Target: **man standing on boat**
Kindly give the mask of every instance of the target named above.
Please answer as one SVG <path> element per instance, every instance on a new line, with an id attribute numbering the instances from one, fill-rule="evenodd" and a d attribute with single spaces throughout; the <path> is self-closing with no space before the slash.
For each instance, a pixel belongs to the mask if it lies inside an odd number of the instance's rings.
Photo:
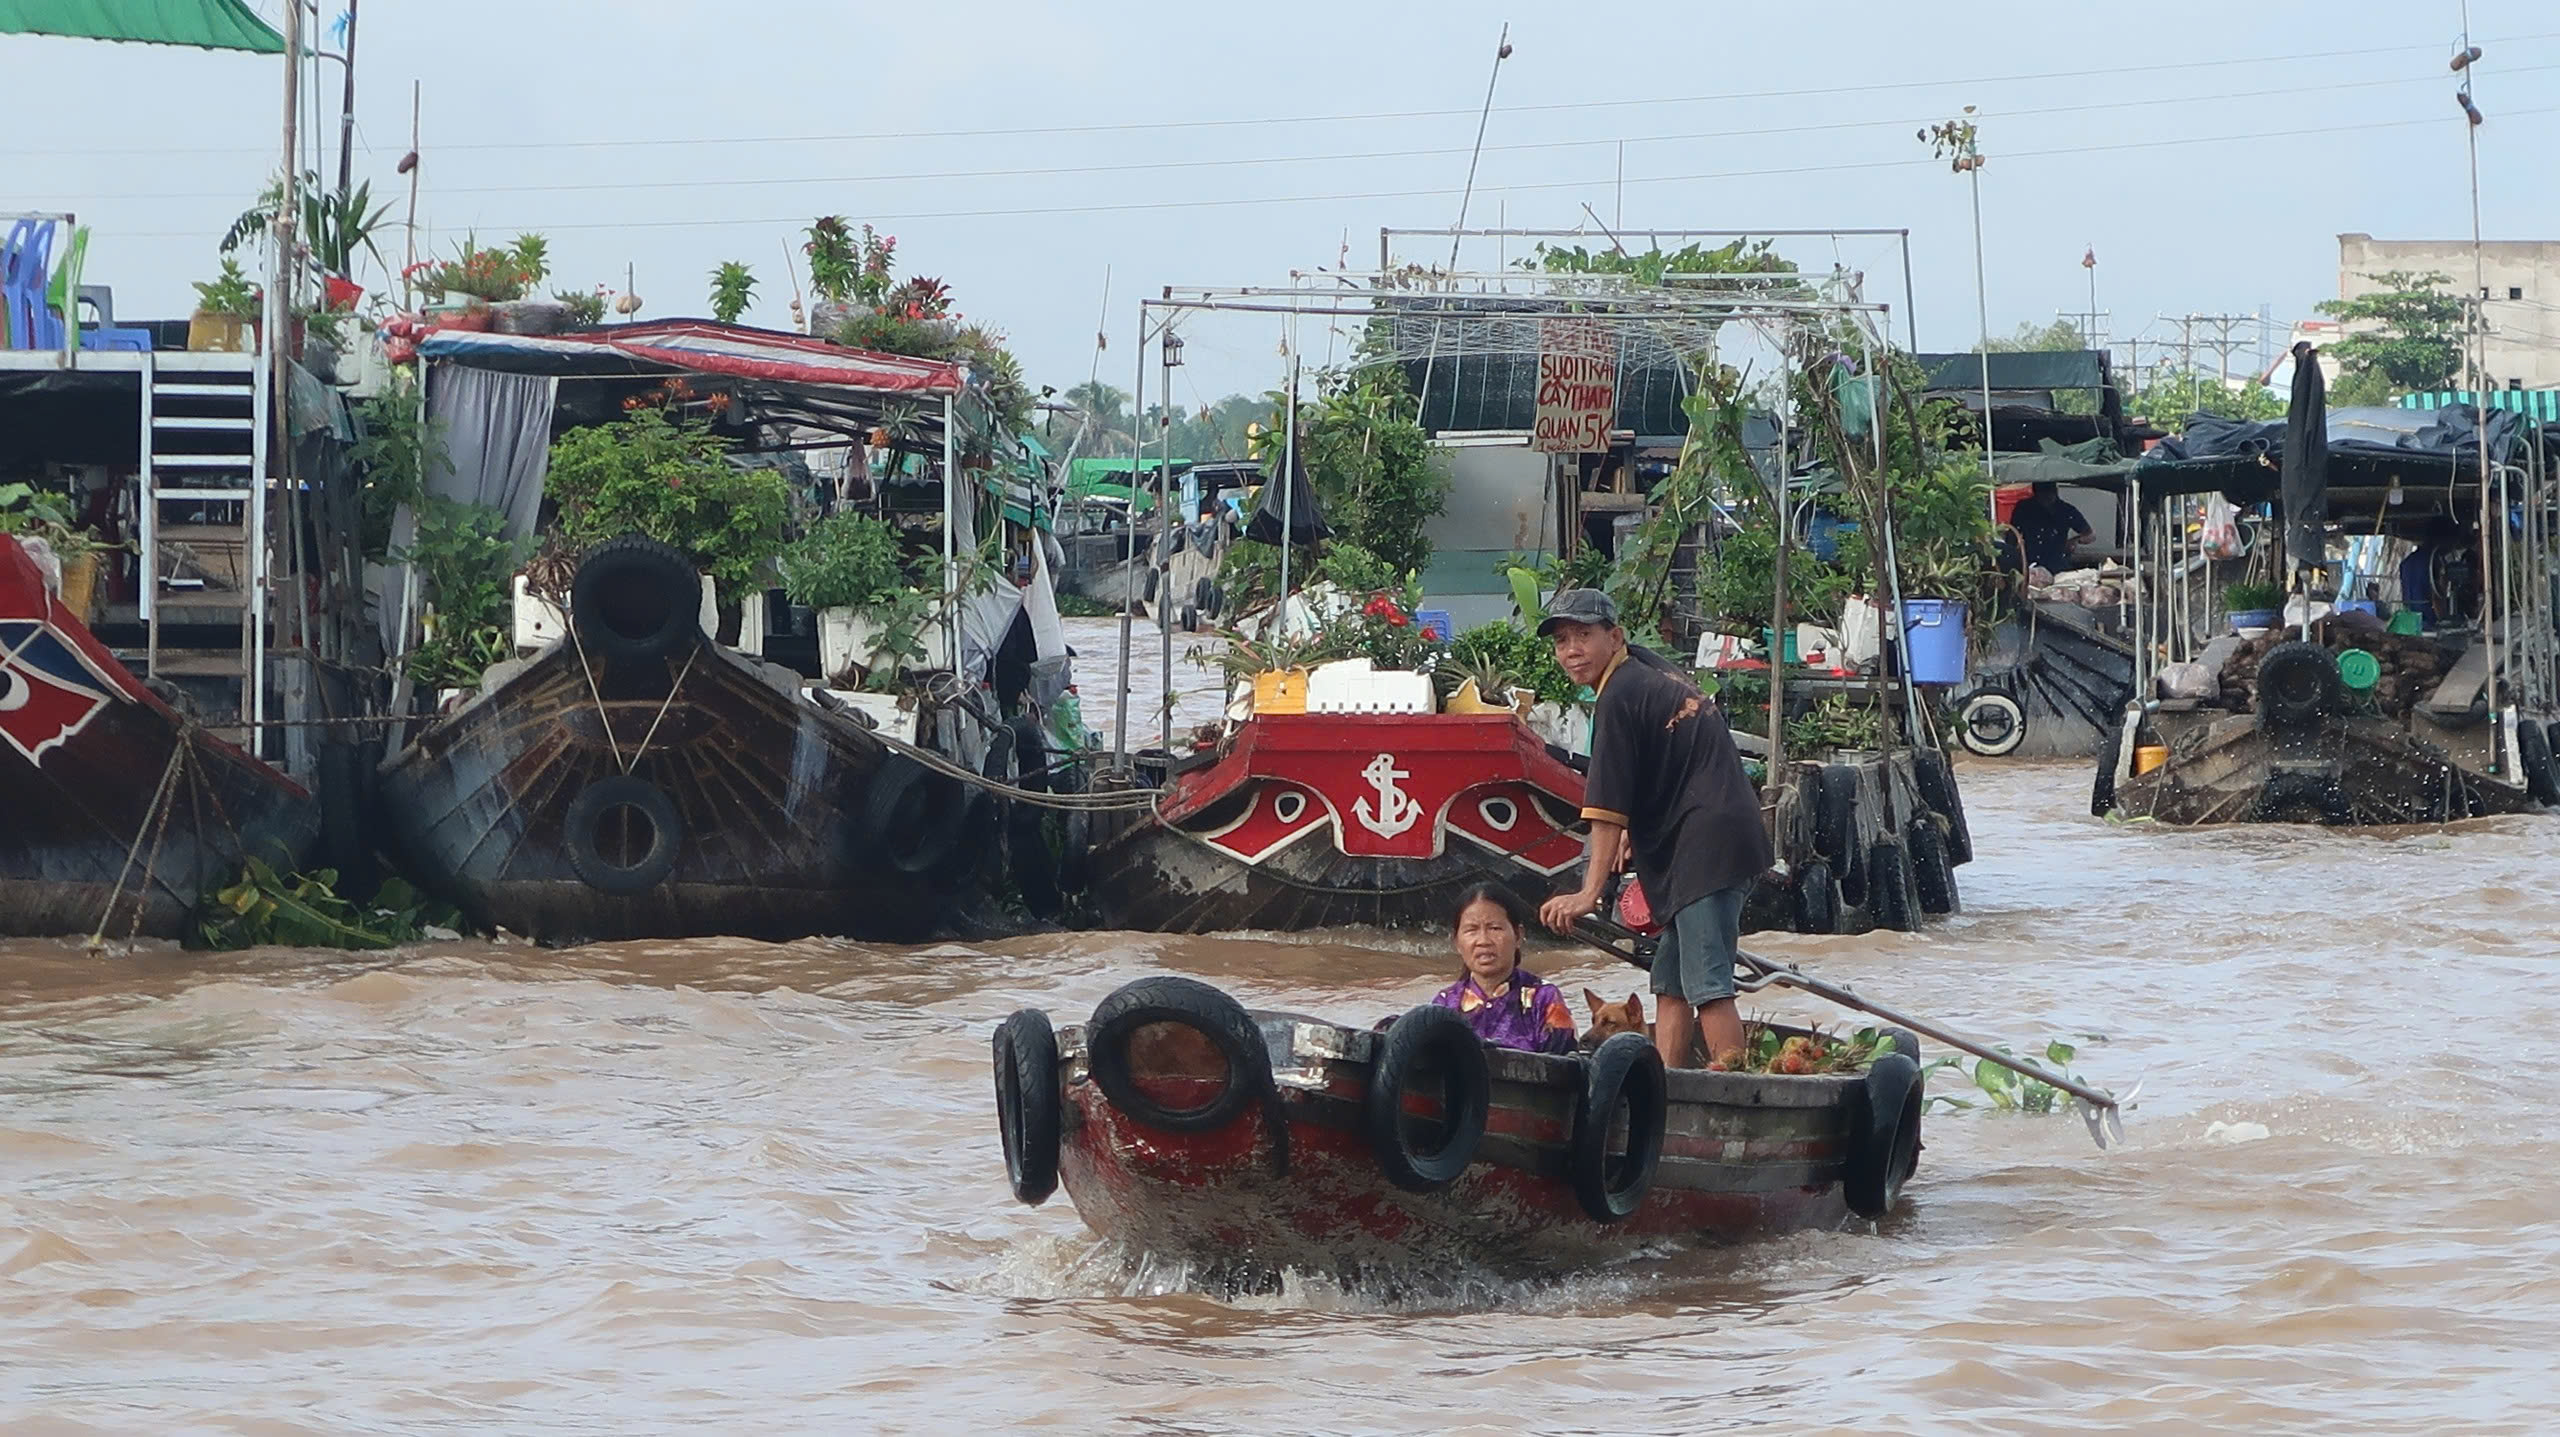
<path id="1" fill-rule="evenodd" d="M 1608 878 L 1629 854 L 1654 913 L 1668 916 L 1651 973 L 1657 1007 L 1654 1039 L 1667 1067 L 1690 1064 L 1694 1026 L 1715 1058 L 1739 1052 L 1745 1038 L 1735 999 L 1734 972 L 1744 898 L 1773 859 L 1757 798 L 1723 717 L 1678 670 L 1652 652 L 1628 645 L 1614 602 L 1599 590 L 1579 589 L 1559 594 L 1539 626 L 1567 675 L 1596 693 L 1583 816 L 1591 826 L 1581 890 L 1549 898 L 1540 909 L 1541 922 L 1560 933 L 1599 908 Z"/>

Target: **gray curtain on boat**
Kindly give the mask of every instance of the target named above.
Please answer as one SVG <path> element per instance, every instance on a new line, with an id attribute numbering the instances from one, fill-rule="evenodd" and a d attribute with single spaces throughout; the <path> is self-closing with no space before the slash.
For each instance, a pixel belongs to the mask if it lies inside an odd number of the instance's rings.
<path id="1" fill-rule="evenodd" d="M 557 386 L 557 377 L 494 372 L 436 363 L 427 388 L 428 418 L 442 444 L 446 465 L 426 477 L 425 488 L 431 494 L 496 508 L 506 516 L 508 537 L 521 538 L 532 532 L 541 502 Z"/>
<path id="2" fill-rule="evenodd" d="M 2295 370 L 2282 448 L 2280 477 L 2288 563 L 2303 569 L 2325 565 L 2325 526 L 2327 519 L 2328 421 L 2324 378 L 2315 347 L 2304 341 L 2293 346 Z"/>
<path id="3" fill-rule="evenodd" d="M 422 486 L 430 495 L 494 507 L 506 516 L 506 535 L 519 539 L 531 534 L 540 510 L 557 388 L 557 377 L 510 374 L 467 368 L 449 361 L 430 364 L 425 379 L 428 423 L 443 462 L 430 465 Z M 376 573 L 381 582 L 374 595 L 385 646 L 394 655 L 408 652 L 404 626 L 414 626 L 419 601 L 413 569 L 405 565 Z M 396 556 L 416 542 L 417 516 L 405 505 L 393 515 L 389 552 Z"/>

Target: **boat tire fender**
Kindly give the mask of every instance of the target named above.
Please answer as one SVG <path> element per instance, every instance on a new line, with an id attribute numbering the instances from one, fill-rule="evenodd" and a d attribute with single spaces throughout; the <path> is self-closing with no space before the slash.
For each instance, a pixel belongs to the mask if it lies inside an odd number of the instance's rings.
<path id="1" fill-rule="evenodd" d="M 2101 725 L 2096 750 L 2096 769 L 2092 784 L 2090 808 L 2092 817 L 2107 818 L 2116 811 L 2118 798 L 2115 779 L 2123 742 L 2123 728 L 2120 719 Z"/>
<path id="2" fill-rule="evenodd" d="M 1009 1187 L 1017 1200 L 1037 1207 L 1057 1188 L 1063 1115 L 1058 1046 L 1048 1017 L 1037 1009 L 1017 1010 L 996 1028 L 992 1041 L 997 1113 Z"/>
<path id="3" fill-rule="evenodd" d="M 1219 608 L 1217 585 L 1212 578 L 1204 576 L 1197 580 L 1194 586 L 1192 605 L 1203 615 L 1215 616 Z"/>
<path id="4" fill-rule="evenodd" d="M 1092 834 L 1092 814 L 1085 809 L 1068 809 L 1062 813 L 1061 845 L 1056 874 L 1059 886 L 1068 894 L 1082 894 L 1090 889 Z"/>
<path id="5" fill-rule="evenodd" d="M 1869 901 L 1877 926 L 1894 931 L 1915 931 L 1921 909 L 1916 898 L 1912 854 L 1898 838 L 1880 838 L 1870 847 L 1868 870 Z"/>
<path id="6" fill-rule="evenodd" d="M 658 885 L 671 873 L 681 849 L 682 823 L 673 801 L 658 786 L 628 774 L 613 774 L 585 785 L 570 803 L 562 820 L 562 846 L 579 878 L 598 891 L 616 895 L 635 895 Z M 633 809 L 651 829 L 648 847 L 629 864 L 608 860 L 599 841 L 600 827 L 610 813 L 621 808 Z"/>
<path id="7" fill-rule="evenodd" d="M 1957 912 L 1960 905 L 1950 853 L 1947 820 L 1933 812 L 1914 815 L 1905 835 L 1914 891 L 1921 913 L 1943 915 Z"/>
<path id="8" fill-rule="evenodd" d="M 2552 752 L 2545 729 L 2536 721 L 2519 718 L 2516 723 L 2521 774 L 2525 786 L 2536 801 L 2545 805 L 2560 804 L 2560 774 L 2555 774 Z"/>
<path id="9" fill-rule="evenodd" d="M 1919 750 L 1914 755 L 1914 780 L 1923 802 L 1947 821 L 1947 855 L 1952 866 L 1969 863 L 1974 855 L 1969 827 L 1948 754 L 1942 750 Z"/>
<path id="10" fill-rule="evenodd" d="M 1859 1099 L 1851 1104 L 1851 1139 L 1843 1176 L 1843 1195 L 1851 1211 L 1862 1218 L 1877 1219 L 1889 1213 L 1918 1164 L 1923 1094 L 1920 1066 L 1897 1032 L 1895 1050 L 1876 1059 L 1867 1071 Z"/>
<path id="11" fill-rule="evenodd" d="M 1859 775 L 1854 765 L 1836 763 L 1823 765 L 1818 778 L 1814 819 L 1814 845 L 1822 856 L 1838 863 L 1848 854 L 1856 836 L 1855 813 L 1859 789 Z"/>
<path id="12" fill-rule="evenodd" d="M 2009 694 L 1995 690 L 1984 690 L 1963 701 L 1955 727 L 1957 740 L 1970 752 L 1983 757 L 2003 757 L 2019 748 L 2025 736 L 2026 722 L 2022 706 Z"/>
<path id="13" fill-rule="evenodd" d="M 1467 1170 L 1486 1130 L 1490 1110 L 1491 1076 L 1482 1041 L 1463 1017 L 1449 1008 L 1423 1004 L 1398 1017 L 1382 1037 L 1363 1108 L 1363 1124 L 1382 1173 L 1397 1187 L 1409 1192 L 1430 1193 L 1446 1188 Z M 1442 1085 L 1443 1117 L 1437 1146 L 1418 1147 L 1405 1113 L 1405 1100 L 1417 1077 L 1437 1073 Z"/>
<path id="14" fill-rule="evenodd" d="M 1176 1134 L 1206 1132 L 1224 1127 L 1257 1102 L 1263 1103 L 1275 1147 L 1275 1164 L 1285 1172 L 1287 1138 L 1267 1048 L 1258 1025 L 1235 999 L 1206 983 L 1176 975 L 1159 975 L 1135 980 L 1110 994 L 1095 1008 L 1087 1032 L 1088 1062 L 1093 1080 L 1113 1106 L 1143 1125 Z M 1132 1072 L 1130 1046 L 1140 1029 L 1161 1022 L 1189 1027 L 1207 1041 L 1227 1064 L 1228 1080 L 1216 1095 L 1196 1108 L 1171 1109 L 1137 1086 Z"/>
<path id="15" fill-rule="evenodd" d="M 1836 930 L 1839 918 L 1840 898 L 1829 863 L 1815 858 L 1796 870 L 1792 887 L 1793 913 L 1795 932 L 1828 934 Z"/>
<path id="16" fill-rule="evenodd" d="M 634 533 L 606 541 L 585 553 L 572 580 L 571 619 L 585 650 L 609 662 L 642 662 L 682 657 L 703 639 L 699 619 L 702 579 L 680 550 Z"/>
<path id="17" fill-rule="evenodd" d="M 1651 1040 L 1639 1033 L 1621 1033 L 1601 1043 L 1588 1060 L 1584 1090 L 1577 1104 L 1567 1169 L 1580 1207 L 1593 1221 L 1608 1225 L 1624 1221 L 1636 1212 L 1649 1191 L 1661 1157 L 1667 1112 L 1667 1081 L 1662 1061 Z M 1620 1108 L 1627 1112 L 1625 1152 L 1614 1157 L 1608 1151 Z"/>
<path id="18" fill-rule="evenodd" d="M 873 775 L 863 803 L 861 829 L 863 846 L 901 873 L 918 877 L 935 872 L 951 859 L 967 815 L 964 794 L 952 792 L 957 782 L 902 755 L 891 755 Z"/>
<path id="19" fill-rule="evenodd" d="M 2343 682 L 2336 657 L 2316 644 L 2297 639 L 2277 644 L 2261 658 L 2257 676 L 2258 709 L 2262 721 L 2277 726 L 2295 728 L 2316 724 L 2322 715 L 2337 708 L 2343 693 Z"/>

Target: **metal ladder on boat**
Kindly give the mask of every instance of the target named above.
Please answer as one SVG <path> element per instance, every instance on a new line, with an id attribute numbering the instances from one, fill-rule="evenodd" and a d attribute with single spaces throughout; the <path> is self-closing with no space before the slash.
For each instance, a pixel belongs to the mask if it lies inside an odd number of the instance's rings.
<path id="1" fill-rule="evenodd" d="M 144 356 L 140 403 L 139 535 L 142 572 L 138 610 L 146 635 L 146 672 L 155 679 L 236 679 L 239 715 L 253 725 L 266 718 L 265 678 L 270 371 L 261 351 L 244 353 L 162 353 Z M 232 643 L 204 642 L 204 629 L 227 623 L 237 628 Z M 185 632 L 189 643 L 163 646 L 163 625 Z"/>

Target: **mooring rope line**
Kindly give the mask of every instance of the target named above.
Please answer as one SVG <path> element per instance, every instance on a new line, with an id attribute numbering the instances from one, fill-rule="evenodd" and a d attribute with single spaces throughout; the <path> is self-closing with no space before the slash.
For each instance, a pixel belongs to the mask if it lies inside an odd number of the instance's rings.
<path id="1" fill-rule="evenodd" d="M 128 853 L 95 928 L 86 945 L 93 952 L 105 947 L 104 935 L 117 904 L 121 901 L 127 879 L 140 859 L 145 832 L 152 828 L 154 817 L 160 814 L 188 751 L 183 728 L 171 754 L 129 847 Z M 146 874 L 142 896 L 137 899 L 135 926 L 138 930 L 139 916 L 147 895 L 149 878 Z M 155 841 L 152 861 L 156 864 L 158 845 Z"/>
<path id="2" fill-rule="evenodd" d="M 689 674 L 701 647 L 697 644 L 687 655 L 685 662 L 634 753 L 628 762 L 623 763 L 623 772 L 628 775 L 646 754 L 659 727 Z"/>
<path id="3" fill-rule="evenodd" d="M 574 623 L 569 626 L 572 639 L 577 651 L 580 667 L 594 700 L 604 732 L 616 762 L 625 773 L 629 773 L 629 764 L 623 764 L 617 738 L 614 733 L 609 714 L 593 672 L 592 664 L 584 650 L 582 636 Z"/>

